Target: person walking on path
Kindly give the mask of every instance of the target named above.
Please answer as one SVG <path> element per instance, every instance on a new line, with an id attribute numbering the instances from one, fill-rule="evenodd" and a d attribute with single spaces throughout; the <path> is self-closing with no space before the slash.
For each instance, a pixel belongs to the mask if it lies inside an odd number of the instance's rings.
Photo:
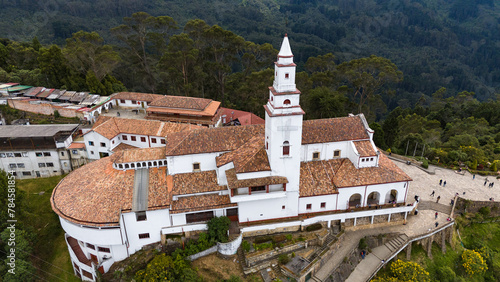
<path id="1" fill-rule="evenodd" d="M 435 193 L 434 189 L 431 194 L 429 195 L 433 197 L 434 197 Z"/>
<path id="2" fill-rule="evenodd" d="M 439 184 L 441 186 L 443 181 L 444 180 L 440 179 Z"/>
<path id="3" fill-rule="evenodd" d="M 438 203 L 441 197 L 439 196 L 438 195 L 436 203 Z"/>
<path id="4" fill-rule="evenodd" d="M 473 174 L 473 181 L 475 178 L 475 174 Z"/>
<path id="5" fill-rule="evenodd" d="M 439 223 L 437 221 L 435 224 L 436 229 L 438 227 Z"/>
<path id="6" fill-rule="evenodd" d="M 484 185 L 485 187 L 488 180 L 486 179 L 484 183 Z"/>
<path id="7" fill-rule="evenodd" d="M 446 185 L 446 179 L 443 184 L 443 187 L 447 186 Z"/>
<path id="8" fill-rule="evenodd" d="M 436 212 L 435 214 L 435 218 L 436 220 L 438 216 L 438 212 Z"/>

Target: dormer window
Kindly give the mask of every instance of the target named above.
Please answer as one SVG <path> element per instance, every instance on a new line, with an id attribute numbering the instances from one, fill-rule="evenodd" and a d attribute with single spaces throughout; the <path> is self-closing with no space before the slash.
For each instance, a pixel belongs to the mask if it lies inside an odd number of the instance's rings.
<path id="1" fill-rule="evenodd" d="M 291 103 L 292 102 L 288 99 L 287 99 L 282 103 L 286 106 L 289 106 Z"/>
<path id="2" fill-rule="evenodd" d="M 283 144 L 283 156 L 289 156 L 289 154 L 290 146 L 288 141 L 284 141 Z"/>
<path id="3" fill-rule="evenodd" d="M 200 163 L 193 163 L 193 171 L 200 171 Z"/>
<path id="4" fill-rule="evenodd" d="M 313 152 L 313 160 L 319 160 L 320 154 L 319 152 Z"/>

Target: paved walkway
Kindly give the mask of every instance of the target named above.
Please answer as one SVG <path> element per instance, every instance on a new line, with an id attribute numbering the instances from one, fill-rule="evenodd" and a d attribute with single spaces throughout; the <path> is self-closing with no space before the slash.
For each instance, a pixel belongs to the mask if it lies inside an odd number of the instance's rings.
<path id="1" fill-rule="evenodd" d="M 419 215 L 408 217 L 407 225 L 398 225 L 346 232 L 344 241 L 334 257 L 330 258 L 325 264 L 314 276 L 315 280 L 326 281 L 330 275 L 342 262 L 345 256 L 356 247 L 362 237 L 390 233 L 399 233 L 410 237 L 426 233 L 435 228 L 435 221 L 441 226 L 448 223 L 447 218 L 451 209 L 450 202 L 458 192 L 461 197 L 476 200 L 488 200 L 492 197 L 500 201 L 500 181 L 492 177 L 488 177 L 489 182 L 484 187 L 485 177 L 476 175 L 475 180 L 468 171 L 463 175 L 459 174 L 454 171 L 431 166 L 429 170 L 434 170 L 435 174 L 431 175 L 413 166 L 407 165 L 404 163 L 394 162 L 413 179 L 407 198 L 409 202 L 416 195 L 420 196 Z M 378 267 L 381 263 L 381 259 L 388 257 L 392 251 L 384 245 L 376 248 L 360 262 L 347 281 L 365 281 Z M 488 188 L 488 184 L 492 181 L 495 183 L 493 188 Z M 445 186 L 439 184 L 440 179 L 447 182 Z M 441 196 L 440 202 L 436 204 L 437 196 Z M 437 221 L 434 217 L 437 210 L 438 216 Z M 435 191 L 435 195 L 431 196 L 432 191 Z"/>

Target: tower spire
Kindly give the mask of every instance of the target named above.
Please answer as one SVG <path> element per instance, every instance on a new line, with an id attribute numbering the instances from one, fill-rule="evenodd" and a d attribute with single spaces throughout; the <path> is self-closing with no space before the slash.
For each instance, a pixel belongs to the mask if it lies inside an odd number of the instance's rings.
<path id="1" fill-rule="evenodd" d="M 285 34 L 280 50 L 278 54 L 278 57 L 287 58 L 293 57 L 293 53 L 292 53 L 288 38 L 287 34 Z"/>

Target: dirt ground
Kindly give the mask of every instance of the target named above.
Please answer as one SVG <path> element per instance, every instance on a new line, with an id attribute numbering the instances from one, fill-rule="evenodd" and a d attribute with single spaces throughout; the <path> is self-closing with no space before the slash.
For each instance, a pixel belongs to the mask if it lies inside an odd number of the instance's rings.
<path id="1" fill-rule="evenodd" d="M 203 277 L 204 281 L 219 281 L 229 279 L 233 275 L 240 277 L 244 281 L 252 282 L 257 281 L 263 281 L 259 275 L 255 274 L 244 277 L 241 267 L 237 259 L 237 256 L 234 256 L 230 259 L 224 259 L 219 257 L 215 254 L 211 254 L 211 255 L 204 257 L 198 259 L 192 262 L 193 267 L 197 268 L 199 275 Z"/>

